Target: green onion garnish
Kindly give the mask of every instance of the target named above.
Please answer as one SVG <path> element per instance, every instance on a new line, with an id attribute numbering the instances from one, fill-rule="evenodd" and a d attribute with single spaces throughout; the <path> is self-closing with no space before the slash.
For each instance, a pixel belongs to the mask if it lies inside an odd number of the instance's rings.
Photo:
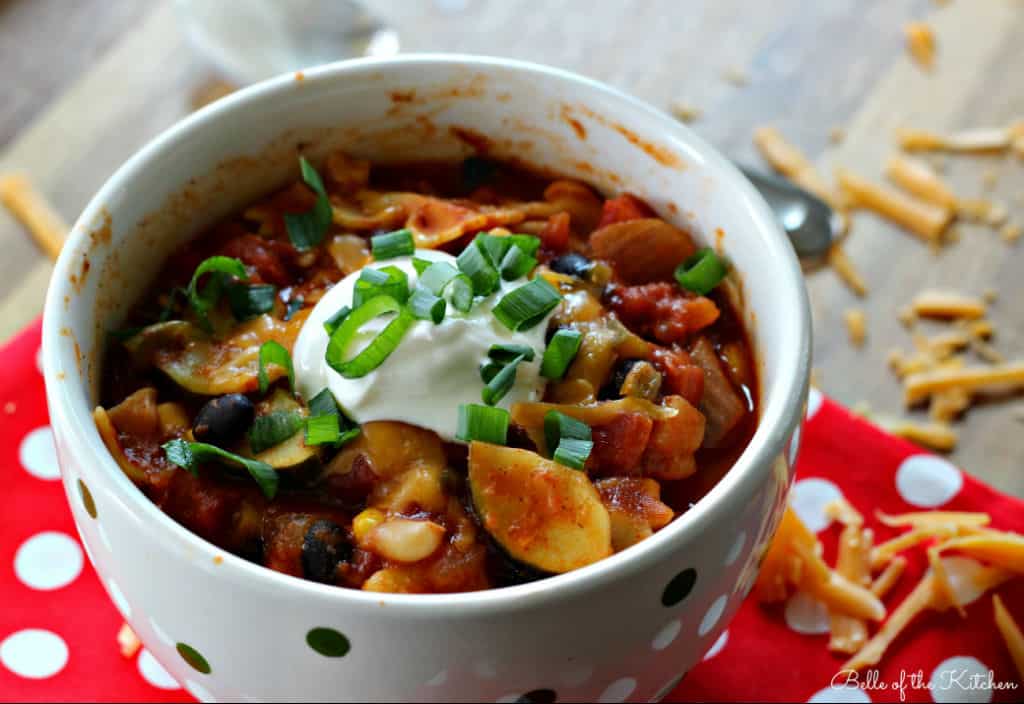
<path id="1" fill-rule="evenodd" d="M 535 353 L 532 347 L 528 345 L 510 344 L 494 344 L 489 348 L 488 355 L 489 358 L 498 362 L 506 363 L 521 355 L 527 361 L 534 361 Z"/>
<path id="2" fill-rule="evenodd" d="M 294 411 L 275 411 L 268 414 L 256 417 L 248 435 L 250 446 L 253 452 L 257 454 L 277 445 L 287 440 L 297 433 L 304 423 L 301 415 Z"/>
<path id="3" fill-rule="evenodd" d="M 511 245 L 511 239 L 505 236 L 500 236 L 481 233 L 476 236 L 471 244 L 479 247 L 486 256 L 491 265 L 497 268 Z"/>
<path id="4" fill-rule="evenodd" d="M 522 249 L 525 254 L 531 257 L 535 257 L 540 247 L 541 241 L 539 237 L 533 235 L 519 234 L 514 234 L 506 237 L 514 245 Z"/>
<path id="5" fill-rule="evenodd" d="M 444 319 L 447 305 L 445 300 L 418 286 L 413 292 L 407 303 L 409 311 L 415 318 L 423 320 L 431 320 L 434 324 L 438 324 Z"/>
<path id="6" fill-rule="evenodd" d="M 510 414 L 506 409 L 476 404 L 460 404 L 459 409 L 458 427 L 456 437 L 466 442 L 478 441 L 501 445 L 506 444 Z"/>
<path id="7" fill-rule="evenodd" d="M 289 300 L 286 304 L 286 309 L 283 318 L 284 321 L 288 321 L 300 310 L 304 307 L 304 297 L 299 296 Z"/>
<path id="8" fill-rule="evenodd" d="M 415 249 L 412 231 L 408 229 L 403 229 L 392 232 L 373 236 L 371 240 L 372 255 L 378 260 L 383 260 L 412 255 Z"/>
<path id="9" fill-rule="evenodd" d="M 308 446 L 337 443 L 341 436 L 341 432 L 339 424 L 339 416 L 331 414 L 313 416 L 307 419 L 304 442 Z"/>
<path id="10" fill-rule="evenodd" d="M 682 288 L 700 295 L 705 295 L 715 288 L 724 278 L 727 273 L 727 264 L 710 248 L 705 248 L 700 250 L 677 267 L 675 277 L 678 283 Z"/>
<path id="11" fill-rule="evenodd" d="M 471 280 L 473 295 L 484 296 L 490 295 L 497 289 L 500 281 L 500 276 L 498 271 L 488 258 L 482 246 L 476 244 L 480 237 L 463 250 L 457 258 L 458 268 Z"/>
<path id="12" fill-rule="evenodd" d="M 435 262 L 417 257 L 412 257 L 412 263 L 414 268 L 417 273 L 417 276 L 422 276 L 423 272 Z"/>
<path id="13" fill-rule="evenodd" d="M 558 304 L 562 299 L 561 294 L 544 279 L 538 277 L 506 294 L 493 309 L 493 314 L 506 327 L 513 331 L 527 330 L 539 324 Z"/>
<path id="14" fill-rule="evenodd" d="M 525 360 L 525 356 L 517 356 L 503 366 L 486 384 L 481 395 L 485 404 L 492 406 L 499 402 L 515 384 L 517 366 Z M 482 377 L 485 371 L 481 370 Z"/>
<path id="15" fill-rule="evenodd" d="M 511 246 L 501 261 L 499 268 L 503 279 L 509 281 L 525 276 L 537 266 L 537 259 L 527 254 L 524 250 L 517 246 Z"/>
<path id="16" fill-rule="evenodd" d="M 460 274 L 453 279 L 450 285 L 450 294 L 452 305 L 459 311 L 463 313 L 467 313 L 471 310 L 474 298 L 472 283 L 470 279 L 464 274 Z"/>
<path id="17" fill-rule="evenodd" d="M 556 331 L 544 352 L 540 372 L 541 376 L 554 380 L 558 380 L 562 378 L 578 352 L 582 339 L 582 335 L 578 330 L 564 328 Z"/>
<path id="18" fill-rule="evenodd" d="M 561 413 L 553 410 L 547 412 L 544 418 L 545 441 L 553 459 L 560 464 L 576 469 L 582 469 L 593 448 L 591 428 L 586 423 Z"/>
<path id="19" fill-rule="evenodd" d="M 326 360 L 330 367 L 346 378 L 358 378 L 364 376 L 382 364 L 398 345 L 404 335 L 415 319 L 400 303 L 391 296 L 379 295 L 353 310 L 331 336 L 326 353 Z M 387 313 L 398 313 L 388 325 L 360 352 L 350 360 L 345 360 L 345 354 L 355 338 L 360 327 L 374 318 Z"/>
<path id="20" fill-rule="evenodd" d="M 364 268 L 355 284 L 353 295 L 353 307 L 357 308 L 369 300 L 377 296 L 388 296 L 402 303 L 406 301 L 409 295 L 408 276 L 404 271 L 394 266 L 386 266 L 379 269 Z"/>
<path id="21" fill-rule="evenodd" d="M 242 281 L 249 280 L 243 263 L 239 259 L 222 256 L 212 256 L 201 262 L 194 272 L 187 289 L 187 296 L 191 306 L 195 312 L 203 327 L 209 330 L 208 312 L 216 303 L 224 289 L 227 277 L 235 277 Z M 199 287 L 200 277 L 210 273 L 207 283 L 203 287 Z"/>
<path id="22" fill-rule="evenodd" d="M 268 463 L 243 457 L 206 443 L 190 442 L 180 439 L 173 439 L 162 446 L 168 461 L 198 476 L 197 463 L 213 460 L 220 460 L 245 468 L 256 482 L 266 498 L 272 499 L 276 496 L 279 480 L 276 472 Z"/>
<path id="23" fill-rule="evenodd" d="M 291 243 L 298 251 L 303 251 L 320 244 L 332 221 L 332 209 L 325 189 L 322 180 L 317 172 L 304 157 L 300 156 L 299 161 L 303 181 L 313 190 L 317 197 L 315 204 L 310 210 L 303 213 L 285 213 L 283 217 Z"/>
<path id="24" fill-rule="evenodd" d="M 447 285 L 459 275 L 458 270 L 450 264 L 446 262 L 431 262 L 424 270 L 419 272 L 418 284 L 434 295 L 440 296 Z"/>
<path id="25" fill-rule="evenodd" d="M 260 393 L 265 394 L 270 384 L 267 368 L 267 364 L 276 364 L 286 370 L 290 388 L 294 391 L 294 371 L 291 357 L 287 349 L 275 341 L 263 342 L 259 349 L 258 358 L 258 380 Z"/>
<path id="26" fill-rule="evenodd" d="M 479 371 L 480 371 L 481 378 L 485 384 L 490 382 L 504 367 L 506 363 L 489 360 L 481 364 Z"/>
<path id="27" fill-rule="evenodd" d="M 236 283 L 227 286 L 227 297 L 234 317 L 238 320 L 246 320 L 268 312 L 273 308 L 276 296 L 276 289 L 273 285 L 265 284 L 249 285 L 241 283 Z"/>
<path id="28" fill-rule="evenodd" d="M 305 441 L 306 445 L 317 444 L 331 444 L 338 448 L 360 434 L 360 428 L 344 415 L 329 390 L 325 388 L 308 401 L 310 416 L 307 420 L 307 429 Z M 322 416 L 332 416 L 336 418 L 335 426 L 338 430 L 338 436 L 333 440 L 315 443 L 310 441 L 310 434 L 309 425 L 315 422 L 324 423 L 315 419 Z"/>
<path id="29" fill-rule="evenodd" d="M 323 322 L 323 326 L 329 337 L 338 328 L 344 320 L 353 310 L 348 306 L 343 306 L 336 313 Z"/>

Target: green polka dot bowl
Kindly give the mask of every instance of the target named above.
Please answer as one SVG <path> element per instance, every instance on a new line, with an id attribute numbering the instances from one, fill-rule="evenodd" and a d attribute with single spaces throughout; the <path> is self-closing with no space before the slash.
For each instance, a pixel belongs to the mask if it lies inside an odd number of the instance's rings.
<path id="1" fill-rule="evenodd" d="M 115 173 L 86 207 L 58 261 L 45 306 L 43 356 L 49 406 L 67 499 L 90 558 L 114 603 L 154 657 L 192 694 L 207 701 L 643 701 L 659 699 L 716 643 L 755 580 L 758 565 L 784 508 L 808 390 L 810 323 L 800 267 L 765 203 L 734 167 L 685 127 L 623 92 L 556 69 L 487 57 L 410 55 L 390 59 L 344 62 L 281 77 L 240 91 L 191 115 L 148 144 Z M 116 328 L 168 253 L 206 225 L 293 177 L 295 148 L 300 145 L 315 158 L 339 147 L 374 159 L 459 158 L 466 155 L 465 131 L 484 136 L 492 153 L 585 180 L 609 193 L 630 190 L 725 253 L 742 279 L 743 315 L 755 344 L 762 388 L 759 426 L 748 448 L 721 481 L 674 523 L 630 549 L 571 573 L 509 588 L 450 595 L 377 594 L 326 586 L 274 572 L 218 549 L 167 517 L 136 488 L 107 453 L 92 421 L 104 330 Z"/>

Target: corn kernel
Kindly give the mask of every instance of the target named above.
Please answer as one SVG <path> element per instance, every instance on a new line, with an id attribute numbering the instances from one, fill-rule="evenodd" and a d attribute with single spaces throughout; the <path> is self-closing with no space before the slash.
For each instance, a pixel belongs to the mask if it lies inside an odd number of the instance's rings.
<path id="1" fill-rule="evenodd" d="M 353 519 L 352 530 L 357 543 L 362 543 L 369 532 L 374 528 L 385 520 L 385 516 L 383 512 L 377 509 L 369 508 L 361 512 Z"/>

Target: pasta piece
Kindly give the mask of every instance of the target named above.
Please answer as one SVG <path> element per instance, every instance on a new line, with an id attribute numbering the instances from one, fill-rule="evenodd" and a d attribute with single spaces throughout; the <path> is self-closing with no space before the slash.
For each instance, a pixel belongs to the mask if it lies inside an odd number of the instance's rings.
<path id="1" fill-rule="evenodd" d="M 873 594 L 880 598 L 884 597 L 896 583 L 902 575 L 907 565 L 907 559 L 901 556 L 897 556 L 891 559 L 881 574 L 876 577 L 871 584 L 870 588 Z"/>
<path id="2" fill-rule="evenodd" d="M 1015 665 L 1019 677 L 1024 681 L 1024 635 L 1010 613 L 1006 608 L 998 594 L 993 594 L 994 620 Z"/>
<path id="3" fill-rule="evenodd" d="M 935 43 L 934 33 L 928 25 L 922 22 L 911 22 L 904 26 L 904 31 L 907 41 L 907 47 L 912 58 L 923 69 L 930 70 L 934 65 Z"/>
<path id="4" fill-rule="evenodd" d="M 923 161 L 897 155 L 890 158 L 885 168 L 885 174 L 889 179 L 912 195 L 940 206 L 952 208 L 957 207 L 957 198 L 950 189 L 938 176 L 928 163 Z"/>
<path id="5" fill-rule="evenodd" d="M 854 206 L 867 208 L 916 235 L 927 242 L 937 242 L 952 219 L 953 209 L 914 199 L 896 190 L 872 183 L 844 169 L 840 169 L 837 173 L 838 182 Z"/>
<path id="6" fill-rule="evenodd" d="M 917 294 L 911 304 L 915 314 L 920 317 L 941 318 L 945 319 L 954 318 L 963 318 L 972 319 L 984 317 L 986 313 L 986 305 L 983 300 L 965 295 L 953 291 L 927 290 Z"/>
<path id="7" fill-rule="evenodd" d="M 827 257 L 827 261 L 840 278 L 857 296 L 862 297 L 866 296 L 868 292 L 868 287 L 861 274 L 857 271 L 841 245 L 838 241 L 830 247 Z"/>
<path id="8" fill-rule="evenodd" d="M 61 250 L 69 229 L 68 225 L 37 190 L 33 188 L 27 177 L 19 173 L 0 177 L 0 202 L 23 224 L 46 254 L 52 259 L 56 260 Z"/>
<path id="9" fill-rule="evenodd" d="M 122 657 L 129 659 L 135 656 L 142 647 L 142 643 L 128 623 L 123 623 L 117 634 L 117 639 Z"/>
<path id="10" fill-rule="evenodd" d="M 941 369 L 933 371 L 925 371 L 908 375 L 904 382 L 905 403 L 914 404 L 933 394 L 952 389 L 962 389 L 969 392 L 1000 387 L 1015 387 L 1024 384 L 1024 362 L 1013 362 L 989 367 L 967 367 L 960 369 Z"/>
<path id="11" fill-rule="evenodd" d="M 974 528 L 987 526 L 991 520 L 989 514 L 978 512 L 934 511 L 911 512 L 902 514 L 891 515 L 876 509 L 875 514 L 877 520 L 884 525 L 891 527 L 898 527 L 927 528 L 937 526 L 956 526 L 964 528 Z"/>
<path id="12" fill-rule="evenodd" d="M 859 347 L 863 346 L 866 336 L 866 317 L 863 309 L 855 309 L 851 308 L 844 311 L 844 319 L 850 341 L 854 346 Z"/>

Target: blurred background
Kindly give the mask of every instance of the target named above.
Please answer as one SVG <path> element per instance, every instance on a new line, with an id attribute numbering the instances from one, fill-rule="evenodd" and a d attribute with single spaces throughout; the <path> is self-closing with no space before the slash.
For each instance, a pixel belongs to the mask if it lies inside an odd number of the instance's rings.
<path id="1" fill-rule="evenodd" d="M 1006 125 L 1024 117 L 1024 94 L 1018 84 L 1023 66 L 1024 4 L 1015 0 L 857 0 L 745 2 L 741 0 L 647 0 L 632 2 L 577 0 L 449 0 L 347 2 L 243 0 L 0 0 L 0 172 L 23 171 L 69 223 L 103 182 L 137 148 L 192 110 L 242 85 L 276 73 L 352 55 L 426 51 L 493 54 L 555 65 L 610 83 L 676 115 L 731 158 L 767 169 L 751 139 L 757 127 L 772 125 L 805 154 L 828 180 L 838 164 L 878 182 L 899 126 L 948 131 Z M 1008 359 L 1019 358 L 1024 342 L 1024 261 L 1012 238 L 985 224 L 963 223 L 937 253 L 912 235 L 869 213 L 858 213 L 844 249 L 869 286 L 867 296 L 859 297 L 828 268 L 807 268 L 816 332 L 814 351 L 815 382 L 835 399 L 865 412 L 927 420 L 927 414 L 904 412 L 901 386 L 886 362 L 893 348 L 915 349 L 898 315 L 918 291 L 930 287 L 954 288 L 970 295 L 994 294 L 989 316 L 997 332 L 991 343 Z M 1023 496 L 1024 403 L 1013 395 L 971 407 L 951 457 L 1000 489 Z M 0 339 L 5 340 L 39 314 L 51 263 L 17 222 L 0 208 Z M 1024 165 L 1009 149 L 983 155 L 955 156 L 941 163 L 943 178 L 963 197 L 988 197 L 1004 203 L 1010 219 L 1024 217 Z M 908 52 L 908 26 L 923 22 L 935 44 L 930 67 Z M 868 333 L 863 345 L 852 344 L 844 319 L 851 307 L 862 312 Z"/>

